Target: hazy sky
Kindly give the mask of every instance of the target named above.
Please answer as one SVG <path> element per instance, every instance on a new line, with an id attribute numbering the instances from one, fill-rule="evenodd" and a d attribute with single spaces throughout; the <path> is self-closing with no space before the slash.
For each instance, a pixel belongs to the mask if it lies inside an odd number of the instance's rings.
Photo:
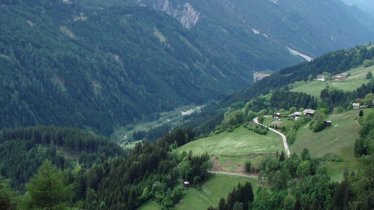
<path id="1" fill-rule="evenodd" d="M 370 13 L 374 13 L 374 0 L 342 0 L 348 4 L 352 4 L 357 6 L 363 10 L 365 10 L 365 11 Z"/>
<path id="2" fill-rule="evenodd" d="M 344 2 L 350 5 L 354 5 L 356 6 L 366 13 L 374 17 L 374 0 L 341 0 Z"/>

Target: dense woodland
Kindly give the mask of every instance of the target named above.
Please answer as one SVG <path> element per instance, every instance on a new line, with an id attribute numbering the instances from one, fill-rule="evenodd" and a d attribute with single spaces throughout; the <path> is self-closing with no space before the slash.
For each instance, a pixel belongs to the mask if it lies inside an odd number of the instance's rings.
<path id="1" fill-rule="evenodd" d="M 224 25 L 230 33 L 222 33 L 221 29 L 212 29 L 221 33 L 211 36 L 211 32 L 185 29 L 180 23 L 165 13 L 141 6 L 130 0 L 113 2 L 103 1 L 98 6 L 92 1 L 5 0 L 1 2 L 0 13 L 0 64 L 2 68 L 0 86 L 1 90 L 0 97 L 0 127 L 30 126 L 40 124 L 77 127 L 82 128 L 89 127 L 100 134 L 110 135 L 116 126 L 139 120 L 154 119 L 159 112 L 171 110 L 179 106 L 189 104 L 201 104 L 237 90 L 252 82 L 252 69 L 275 69 L 297 63 L 302 59 L 287 53 L 287 49 L 255 37 L 248 42 L 242 38 L 254 35 L 243 30 L 238 34 L 237 29 Z M 231 40 L 226 47 L 222 45 L 222 40 Z M 270 55 L 277 54 L 277 58 Z"/>
<path id="2" fill-rule="evenodd" d="M 195 136 L 190 129 L 177 129 L 155 143 L 138 144 L 131 152 L 126 153 L 115 144 L 110 142 L 105 138 L 69 128 L 45 127 L 29 127 L 16 129 L 5 129 L 0 132 L 1 175 L 9 180 L 0 182 L 0 206 L 9 206 L 3 209 L 31 209 L 35 208 L 62 209 L 69 207 L 76 207 L 88 209 L 134 209 L 148 200 L 152 199 L 165 208 L 173 207 L 183 196 L 183 181 L 189 181 L 192 186 L 202 184 L 209 176 L 206 170 L 210 167 L 208 155 L 194 156 L 190 153 L 177 154 L 172 152 L 173 148 L 180 146 L 192 140 Z M 45 188 L 44 183 L 53 183 L 49 188 Z"/>
<path id="3" fill-rule="evenodd" d="M 47 159 L 51 160 L 54 165 L 61 169 L 72 169 L 79 167 L 89 168 L 96 162 L 100 162 L 104 159 L 111 157 L 120 156 L 124 153 L 120 147 L 114 143 L 110 142 L 107 138 L 95 135 L 75 129 L 69 128 L 64 128 L 39 126 L 13 129 L 4 129 L 0 131 L 0 175 L 10 179 L 11 186 L 24 191 L 24 185 L 36 171 L 43 161 Z"/>
<path id="4" fill-rule="evenodd" d="M 103 9 L 76 4 L 67 4 L 62 1 L 32 0 L 34 1 L 19 0 L 15 1 L 2 1 L 0 9 L 0 64 L 2 68 L 0 86 L 1 90 L 0 97 L 0 127 L 12 127 L 42 124 L 61 126 L 72 126 L 82 128 L 87 126 L 100 133 L 110 135 L 117 124 L 121 125 L 138 120 L 152 118 L 154 113 L 170 110 L 183 104 L 202 103 L 209 98 L 213 99 L 224 94 L 220 89 L 225 89 L 228 93 L 238 89 L 249 82 L 250 74 L 245 77 L 242 72 L 233 73 L 227 60 L 215 58 L 224 56 L 221 50 L 213 49 L 195 32 L 186 30 L 175 20 L 163 13 L 148 8 L 122 5 Z M 217 71 L 224 72 L 222 77 Z M 236 68 L 244 69 L 243 65 Z"/>

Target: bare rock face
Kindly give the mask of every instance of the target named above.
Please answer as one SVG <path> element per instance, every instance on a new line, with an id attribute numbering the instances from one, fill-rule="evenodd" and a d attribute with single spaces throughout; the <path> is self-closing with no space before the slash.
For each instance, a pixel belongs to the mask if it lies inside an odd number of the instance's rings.
<path id="1" fill-rule="evenodd" d="M 200 13 L 195 10 L 189 3 L 185 3 L 184 6 L 182 13 L 182 15 L 179 20 L 183 26 L 187 28 L 192 28 L 190 27 L 195 26 L 199 19 Z"/>
<path id="2" fill-rule="evenodd" d="M 138 5 L 144 5 L 149 6 L 162 11 L 176 19 L 186 28 L 189 29 L 196 25 L 199 19 L 200 14 L 191 4 L 187 2 L 182 5 L 175 5 L 169 0 L 137 0 Z"/>

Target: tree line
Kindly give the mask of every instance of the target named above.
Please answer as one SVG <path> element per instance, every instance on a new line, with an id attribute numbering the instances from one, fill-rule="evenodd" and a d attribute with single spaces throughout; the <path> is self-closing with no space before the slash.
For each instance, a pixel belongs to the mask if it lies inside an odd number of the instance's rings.
<path id="1" fill-rule="evenodd" d="M 2 129 L 0 132 L 0 174 L 5 177 L 11 178 L 11 186 L 22 191 L 24 190 L 24 185 L 35 172 L 44 160 L 48 159 L 52 161 L 54 165 L 61 169 L 71 169 L 77 164 L 85 168 L 91 167 L 94 162 L 99 162 L 106 158 L 124 155 L 123 150 L 117 145 L 109 141 L 107 138 L 72 128 L 64 128 L 48 126 L 37 126 L 31 127 L 8 129 Z"/>
<path id="2" fill-rule="evenodd" d="M 199 185 L 210 177 L 207 171 L 210 167 L 209 156 L 205 154 L 196 156 L 191 153 L 176 153 L 171 150 L 194 139 L 194 133 L 189 129 L 176 129 L 155 143 L 138 143 L 134 149 L 126 153 L 103 137 L 68 128 L 44 127 L 36 127 L 12 129 L 5 129 L 1 132 L 0 151 L 1 165 L 3 174 L 9 181 L 3 180 L 0 184 L 0 208 L 5 209 L 64 209 L 68 208 L 101 209 L 135 209 L 147 201 L 152 199 L 164 208 L 172 208 L 184 195 L 183 181 L 187 181 L 192 185 Z M 96 158 L 91 161 L 83 162 L 86 153 Z M 81 142 L 87 142 L 76 148 L 68 141 Z M 93 148 L 91 144 L 95 144 L 96 152 L 89 153 Z M 107 150 L 112 152 L 106 154 Z M 62 141 L 58 141 L 60 137 Z"/>
<path id="3" fill-rule="evenodd" d="M 279 209 L 293 210 L 312 209 L 354 210 L 355 209 L 369 210 L 374 208 L 374 204 L 372 200 L 374 193 L 373 181 L 374 159 L 372 155 L 363 157 L 360 161 L 362 170 L 358 172 L 345 172 L 342 182 L 334 182 L 328 176 L 321 160 L 312 158 L 308 151 L 305 148 L 301 155 L 294 154 L 289 158 L 285 158 L 284 154 L 274 157 L 269 157 L 261 164 L 260 171 L 260 180 L 269 187 L 259 187 L 254 196 L 251 185 L 247 183 L 243 186 L 239 186 L 232 191 L 226 199 L 222 198 L 219 202 L 217 207 L 209 207 L 208 210 L 241 210 L 252 209 L 256 210 Z"/>

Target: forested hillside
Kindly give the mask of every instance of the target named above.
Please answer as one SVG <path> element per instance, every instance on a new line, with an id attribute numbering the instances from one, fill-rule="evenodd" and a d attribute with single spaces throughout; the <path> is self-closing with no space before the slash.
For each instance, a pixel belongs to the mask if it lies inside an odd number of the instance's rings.
<path id="1" fill-rule="evenodd" d="M 6 129 L 0 130 L 0 176 L 11 180 L 11 186 L 19 190 L 24 190 L 24 185 L 36 171 L 39 166 L 47 159 L 51 160 L 59 169 L 73 169 L 80 170 L 80 168 L 90 168 L 95 162 L 97 163 L 110 157 L 122 156 L 123 152 L 119 146 L 110 142 L 106 138 L 85 132 L 76 129 L 68 128 L 50 127 L 38 126 L 36 127 L 31 127 L 11 129 Z"/>
<path id="2" fill-rule="evenodd" d="M 155 113 L 173 109 L 184 104 L 202 104 L 212 99 L 216 99 L 252 83 L 252 71 L 274 70 L 297 63 L 304 60 L 286 47 L 293 48 L 314 56 L 330 50 L 368 41 L 372 34 L 371 28 L 359 21 L 343 6 L 335 2 L 326 4 L 319 3 L 313 6 L 323 8 L 320 15 L 316 16 L 290 7 L 291 2 L 274 3 L 266 1 L 248 3 L 244 2 L 218 1 L 211 2 L 193 1 L 189 2 L 175 1 L 90 1 L 4 0 L 0 6 L 0 64 L 1 68 L 0 97 L 0 127 L 12 127 L 42 124 L 88 128 L 106 135 L 112 134 L 113 128 L 135 121 L 153 118 Z M 328 16 L 328 24 L 321 24 L 322 20 L 317 18 L 326 14 L 326 9 L 337 6 L 334 15 L 342 18 L 343 25 L 336 24 L 335 16 Z M 315 40 L 305 36 L 323 31 L 327 34 Z M 300 9 L 311 5 L 299 2 Z M 335 41 L 326 39 L 333 34 Z M 268 13 L 277 14 L 272 18 Z M 284 23 L 279 22 L 284 15 Z M 347 33 L 335 33 L 342 30 Z"/>
<path id="3" fill-rule="evenodd" d="M 207 171 L 209 164 L 207 155 L 194 156 L 190 153 L 177 154 L 172 152 L 173 148 L 184 144 L 192 140 L 194 136 L 191 130 L 185 129 L 177 130 L 167 135 L 154 144 L 139 144 L 131 151 L 125 152 L 115 144 L 109 142 L 106 138 L 69 128 L 45 127 L 27 127 L 29 128 L 5 129 L 0 132 L 0 208 L 5 209 L 33 209 L 37 208 L 64 209 L 76 208 L 83 209 L 126 209 L 131 210 L 135 209 L 148 200 L 152 199 L 168 210 L 172 207 L 183 197 L 183 180 L 189 180 L 190 184 L 197 185 L 204 182 L 209 176 Z"/>
<path id="4" fill-rule="evenodd" d="M 237 89 L 250 83 L 251 73 L 242 63 L 235 66 L 236 71 L 232 71 L 233 65 L 232 61 L 222 59 L 224 51 L 214 49 L 219 43 L 210 47 L 202 40 L 197 42 L 200 38 L 196 33 L 186 30 L 176 21 L 165 14 L 148 8 L 121 6 L 103 9 L 84 7 L 64 1 L 51 1 L 35 0 L 33 1 L 6 1 L 1 3 L 1 33 L 0 37 L 1 87 L 0 103 L 3 108 L 1 112 L 1 127 L 11 127 L 23 125 L 45 124 L 66 125 L 80 127 L 87 126 L 102 133 L 110 134 L 114 126 L 136 120 L 160 111 L 172 109 L 182 104 L 201 103 Z M 292 58 L 291 64 L 297 60 Z"/>

